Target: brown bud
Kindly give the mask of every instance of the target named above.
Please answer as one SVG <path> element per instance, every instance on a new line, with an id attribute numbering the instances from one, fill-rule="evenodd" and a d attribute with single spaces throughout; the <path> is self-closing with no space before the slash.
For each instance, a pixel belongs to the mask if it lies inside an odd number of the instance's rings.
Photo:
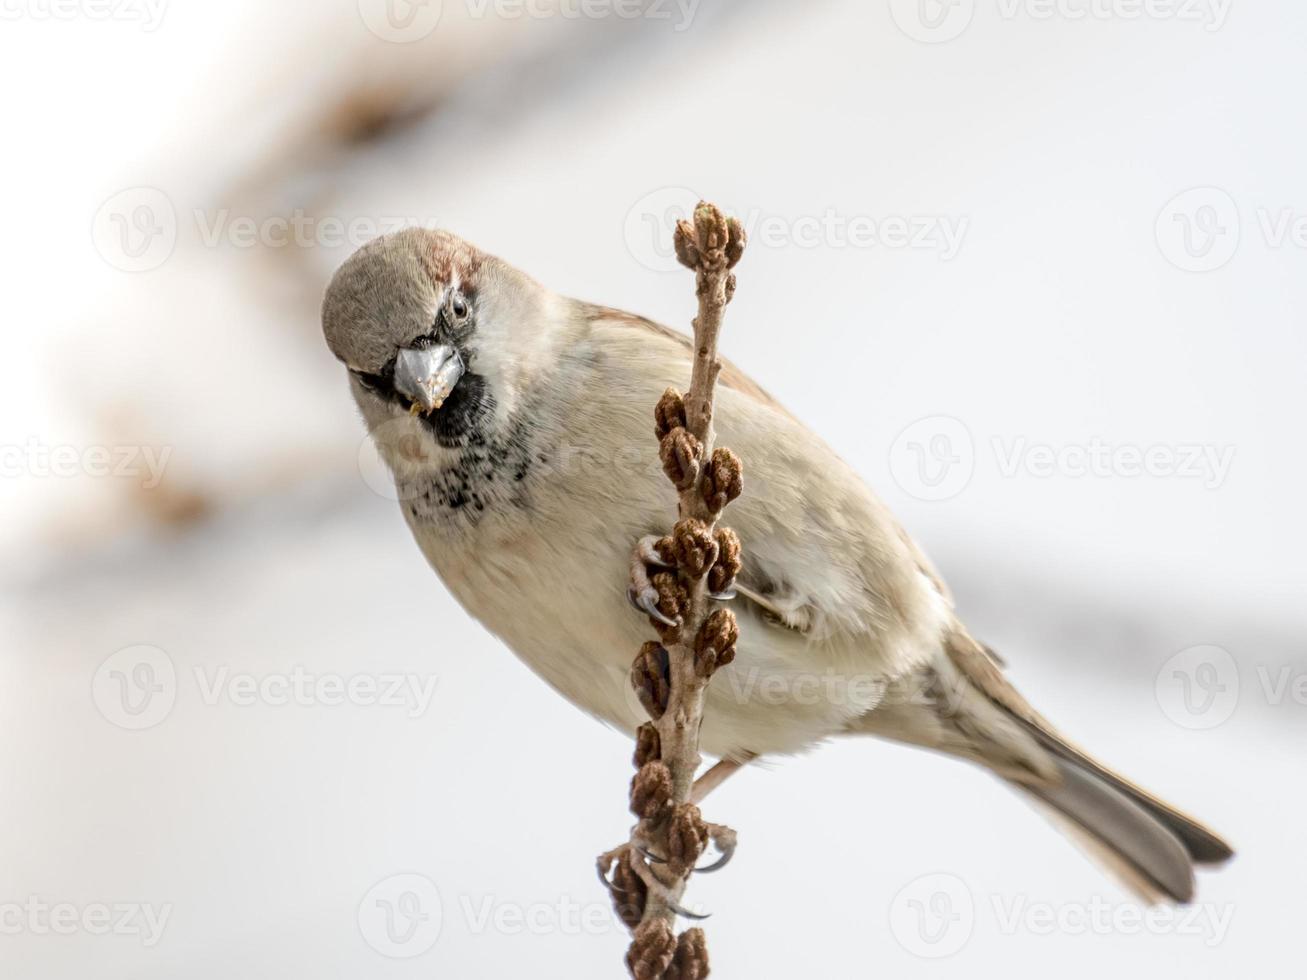
<path id="1" fill-rule="evenodd" d="M 650 582 L 660 595 L 656 606 L 665 617 L 680 621 L 689 607 L 689 596 L 677 573 L 664 571 L 655 574 Z M 680 625 L 669 627 L 651 618 L 651 622 L 667 642 L 676 642 L 671 638 L 680 636 Z"/>
<path id="2" fill-rule="evenodd" d="M 671 966 L 664 975 L 664 980 L 706 980 L 710 971 L 705 932 L 700 928 L 693 928 L 682 933 L 678 938 L 676 948 Z"/>
<path id="3" fill-rule="evenodd" d="M 630 809 L 633 814 L 644 819 L 651 819 L 661 814 L 670 802 L 672 790 L 672 777 L 669 769 L 661 760 L 644 764 L 632 779 L 630 790 Z"/>
<path id="4" fill-rule="evenodd" d="M 678 521 L 674 529 L 673 538 L 675 560 L 680 569 L 689 577 L 696 580 L 702 577 L 717 562 L 719 546 L 708 526 L 702 521 L 692 518 Z"/>
<path id="5" fill-rule="evenodd" d="M 727 262 L 726 249 L 730 241 L 730 229 L 727 219 L 720 209 L 714 205 L 706 202 L 700 202 L 696 209 L 694 216 L 695 243 L 702 258 L 701 265 L 706 268 L 722 268 Z"/>
<path id="6" fill-rule="evenodd" d="M 712 513 L 720 513 L 728 503 L 738 498 L 742 491 L 742 464 L 738 456 L 727 448 L 719 448 L 713 451 L 711 460 L 703 467 L 703 474 L 700 487 L 705 502 Z"/>
<path id="7" fill-rule="evenodd" d="M 636 745 L 634 757 L 634 765 L 638 769 L 648 762 L 659 760 L 661 755 L 661 744 L 659 732 L 652 723 L 643 723 L 636 731 Z"/>
<path id="8" fill-rule="evenodd" d="M 665 473 L 678 490 L 683 491 L 694 485 L 700 474 L 702 447 L 698 439 L 681 426 L 671 430 L 662 440 L 660 446 L 660 456 Z"/>
<path id="9" fill-rule="evenodd" d="M 726 249 L 726 256 L 728 268 L 734 268 L 743 256 L 747 243 L 747 235 L 740 221 L 734 217 L 729 217 L 728 222 L 729 239 Z"/>
<path id="10" fill-rule="evenodd" d="M 621 856 L 614 867 L 609 889 L 613 902 L 615 912 L 628 928 L 634 930 L 639 924 L 643 916 L 648 890 L 644 881 L 634 869 L 630 862 L 636 858 L 631 852 Z"/>
<path id="11" fill-rule="evenodd" d="M 655 434 L 660 442 L 673 430 L 679 427 L 684 428 L 687 424 L 687 417 L 683 398 L 680 392 L 673 388 L 668 388 L 662 396 L 655 409 Z"/>
<path id="12" fill-rule="evenodd" d="M 716 670 L 734 661 L 739 634 L 738 626 L 734 614 L 728 609 L 716 609 L 700 629 L 695 641 L 695 672 L 702 677 L 711 677 Z"/>
<path id="13" fill-rule="evenodd" d="M 732 302 L 737 289 L 737 279 L 735 273 L 729 273 L 725 283 L 725 302 L 728 304 Z"/>
<path id="14" fill-rule="evenodd" d="M 681 220 L 677 222 L 674 234 L 674 245 L 677 258 L 680 263 L 691 270 L 696 270 L 701 262 L 701 256 L 695 240 L 695 228 L 689 221 Z"/>
<path id="15" fill-rule="evenodd" d="M 671 869 L 677 876 L 682 876 L 697 863 L 699 857 L 707 847 L 709 834 L 698 807 L 692 804 L 682 804 L 674 809 L 667 831 L 668 857 Z"/>
<path id="16" fill-rule="evenodd" d="M 626 964 L 634 980 L 661 980 L 671 965 L 678 946 L 671 928 L 663 918 L 653 918 L 640 924 L 636 930 L 626 956 Z"/>
<path id="17" fill-rule="evenodd" d="M 728 593 L 734 585 L 742 566 L 741 542 L 735 531 L 722 526 L 715 531 L 715 539 L 718 546 L 718 558 L 709 573 L 708 586 L 710 591 L 715 594 Z"/>
<path id="18" fill-rule="evenodd" d="M 668 653 L 658 642 L 650 641 L 644 644 L 633 663 L 630 674 L 631 683 L 641 704 L 654 720 L 659 720 L 666 711 L 670 695 L 670 670 Z"/>
<path id="19" fill-rule="evenodd" d="M 654 549 L 665 563 L 670 564 L 676 564 L 675 542 L 671 535 L 665 535 L 657 540 L 654 545 Z"/>

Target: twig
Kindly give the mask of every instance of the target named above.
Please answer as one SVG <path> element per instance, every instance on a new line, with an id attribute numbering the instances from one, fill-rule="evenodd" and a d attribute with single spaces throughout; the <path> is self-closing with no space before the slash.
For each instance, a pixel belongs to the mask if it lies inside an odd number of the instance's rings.
<path id="1" fill-rule="evenodd" d="M 686 397 L 669 388 L 655 408 L 656 432 L 665 473 L 679 491 L 678 521 L 669 536 L 638 545 L 633 573 L 637 593 L 646 589 L 659 614 L 649 620 L 662 639 L 644 645 L 632 666 L 632 682 L 652 721 L 639 729 L 630 801 L 638 820 L 628 843 L 600 857 L 599 868 L 621 916 L 635 934 L 626 961 L 636 980 L 691 980 L 708 976 L 706 940 L 701 928 L 674 935 L 675 915 L 689 915 L 679 904 L 690 875 L 711 838 L 729 857 L 736 835 L 729 827 L 705 823 L 691 795 L 701 761 L 698 742 L 707 685 L 716 669 L 734 660 L 738 629 L 732 612 L 717 607 L 713 596 L 728 595 L 740 568 L 740 544 L 734 532 L 716 525 L 723 508 L 741 494 L 741 463 L 731 450 L 714 447 L 714 388 L 721 366 L 716 353 L 724 312 L 736 289 L 733 269 L 746 247 L 741 224 L 708 203 L 700 203 L 691 222 L 678 222 L 675 241 L 678 260 L 695 272 L 698 313 L 694 320 L 694 354 L 690 388 Z M 651 561 L 668 569 L 648 576 L 643 567 Z"/>

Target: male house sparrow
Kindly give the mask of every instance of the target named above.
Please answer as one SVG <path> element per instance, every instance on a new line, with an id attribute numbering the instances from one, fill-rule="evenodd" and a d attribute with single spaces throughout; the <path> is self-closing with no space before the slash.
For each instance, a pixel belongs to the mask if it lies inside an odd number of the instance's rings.
<path id="1" fill-rule="evenodd" d="M 327 289 L 322 316 L 326 342 L 349 371 L 350 387 L 381 455 L 392 469 L 403 513 L 421 550 L 459 602 L 553 687 L 579 707 L 628 732 L 647 720 L 628 684 L 632 655 L 649 635 L 647 621 L 628 606 L 626 585 L 634 542 L 666 527 L 676 502 L 657 470 L 650 412 L 664 391 L 689 379 L 689 340 L 637 316 L 557 296 L 511 266 L 446 233 L 412 228 L 371 241 L 344 263 Z M 767 754 L 800 752 L 833 735 L 866 733 L 931 748 L 981 764 L 1039 803 L 1143 898 L 1189 901 L 1194 893 L 1193 866 L 1222 863 L 1233 851 L 1212 832 L 1103 767 L 1063 739 L 1004 678 L 1000 663 L 956 618 L 948 590 L 922 552 L 856 474 L 750 379 L 725 363 L 717 391 L 716 428 L 747 466 L 750 487 L 729 512 L 746 552 L 736 600 L 741 655 L 709 685 L 701 747 L 731 764 Z"/>

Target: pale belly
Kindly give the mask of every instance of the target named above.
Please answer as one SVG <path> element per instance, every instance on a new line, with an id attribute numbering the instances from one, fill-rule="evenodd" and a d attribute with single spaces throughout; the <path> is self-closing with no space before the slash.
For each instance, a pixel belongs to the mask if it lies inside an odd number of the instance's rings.
<path id="1" fill-rule="evenodd" d="M 545 522 L 489 521 L 482 531 L 451 536 L 437 527 L 414 527 L 414 533 L 429 561 L 461 604 L 545 681 L 575 705 L 622 731 L 631 732 L 648 718 L 629 684 L 629 668 L 641 644 L 657 637 L 646 619 L 626 603 L 626 571 L 631 548 L 643 529 L 638 521 L 624 522 L 624 528 L 573 528 L 567 534 Z M 702 750 L 711 757 L 800 752 L 847 729 L 850 723 L 876 707 L 890 681 L 934 653 L 909 635 L 871 644 L 859 638 L 812 640 L 800 633 L 764 621 L 743 599 L 732 603 L 740 623 L 741 637 L 736 661 L 713 677 L 701 735 Z M 868 647 L 896 650 L 894 657 L 878 656 Z"/>

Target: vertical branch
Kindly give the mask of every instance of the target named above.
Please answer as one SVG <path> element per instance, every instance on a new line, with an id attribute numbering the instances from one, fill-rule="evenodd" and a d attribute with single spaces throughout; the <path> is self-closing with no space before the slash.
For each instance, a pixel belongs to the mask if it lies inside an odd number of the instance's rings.
<path id="1" fill-rule="evenodd" d="M 679 905 L 689 877 L 710 840 L 727 853 L 734 847 L 734 830 L 705 822 L 691 797 L 701 760 L 698 741 L 707 686 L 716 669 L 733 661 L 739 632 L 732 612 L 718 608 L 714 597 L 728 594 L 740 567 L 740 544 L 734 532 L 716 525 L 725 506 L 741 494 L 741 461 L 728 449 L 714 447 L 714 389 L 721 366 L 717 353 L 724 312 L 735 292 L 734 268 L 743 254 L 745 238 L 741 224 L 708 203 L 699 203 L 692 222 L 678 222 L 675 241 L 678 260 L 695 272 L 698 313 L 694 320 L 694 349 L 690 387 L 686 397 L 670 388 L 656 406 L 655 419 L 664 471 L 679 492 L 678 520 L 671 534 L 638 547 L 634 576 L 647 564 L 665 569 L 641 580 L 656 597 L 656 613 L 650 620 L 662 640 L 644 644 L 632 668 L 632 683 L 652 720 L 639 729 L 630 807 L 639 819 L 628 843 L 600 857 L 600 872 L 624 921 L 635 932 L 626 962 L 636 980 L 697 980 L 708 975 L 706 939 L 701 928 L 674 935 L 675 916 L 690 914 Z"/>

